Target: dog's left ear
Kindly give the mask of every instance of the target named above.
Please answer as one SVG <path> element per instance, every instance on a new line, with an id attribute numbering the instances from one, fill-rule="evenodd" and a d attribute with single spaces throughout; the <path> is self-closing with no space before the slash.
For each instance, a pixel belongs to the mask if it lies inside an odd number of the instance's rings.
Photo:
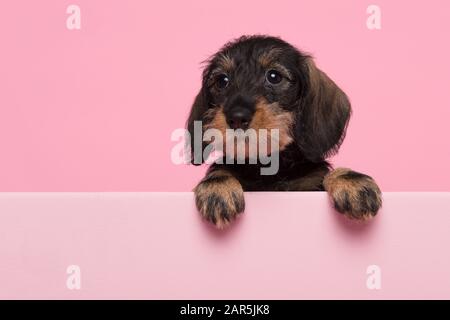
<path id="1" fill-rule="evenodd" d="M 190 141 L 186 141 L 189 145 L 191 153 L 191 163 L 195 165 L 199 165 L 204 162 L 203 155 L 203 142 L 201 148 L 194 148 L 195 141 L 194 140 L 195 137 L 194 132 L 194 121 L 202 121 L 204 113 L 207 111 L 208 107 L 206 95 L 205 91 L 203 86 L 200 91 L 197 95 L 191 108 L 190 114 L 186 124 L 187 129 L 190 135 Z M 196 138 L 199 139 L 199 137 Z"/>
<path id="2" fill-rule="evenodd" d="M 346 95 L 324 72 L 317 68 L 311 57 L 307 57 L 302 62 L 301 71 L 305 82 L 300 91 L 299 105 L 297 110 L 295 132 L 296 140 L 303 154 L 311 161 L 320 161 L 330 156 L 338 151 L 340 145 L 344 139 L 347 126 L 351 113 L 351 108 L 350 103 Z"/>

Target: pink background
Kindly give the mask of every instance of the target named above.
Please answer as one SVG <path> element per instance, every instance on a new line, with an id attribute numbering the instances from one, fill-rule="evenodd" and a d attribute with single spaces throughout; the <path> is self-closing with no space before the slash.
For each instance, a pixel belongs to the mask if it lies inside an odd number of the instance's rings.
<path id="1" fill-rule="evenodd" d="M 352 224 L 331 209 L 325 192 L 246 193 L 246 211 L 232 227 L 221 232 L 202 222 L 195 208 L 192 193 L 59 193 L 0 193 L 0 299 L 25 298 L 91 299 L 98 298 L 155 299 L 450 299 L 450 254 L 448 247 L 450 240 L 450 193 L 384 193 L 384 208 L 375 220 L 365 226 Z M 66 285 L 67 269 L 72 264 L 81 268 L 81 290 L 69 290 Z M 377 265 L 381 270 L 381 290 L 369 290 L 366 285 L 367 269 L 371 265 Z"/>
<path id="2" fill-rule="evenodd" d="M 281 36 L 298 47 L 314 54 L 318 63 L 350 96 L 354 110 L 346 141 L 334 163 L 351 167 L 375 176 L 384 191 L 404 190 L 450 191 L 449 163 L 450 73 L 448 34 L 450 27 L 450 4 L 447 0 L 407 1 L 284 1 L 127 1 L 57 0 L 27 1 L 13 0 L 0 3 L 0 191 L 188 191 L 199 179 L 206 169 L 172 165 L 170 158 L 170 132 L 183 126 L 191 103 L 200 85 L 200 63 L 227 41 L 243 34 L 264 33 Z M 380 6 L 382 11 L 382 30 L 368 30 L 366 26 L 366 7 L 372 3 Z M 66 8 L 71 3 L 81 7 L 81 30 L 66 29 Z"/>

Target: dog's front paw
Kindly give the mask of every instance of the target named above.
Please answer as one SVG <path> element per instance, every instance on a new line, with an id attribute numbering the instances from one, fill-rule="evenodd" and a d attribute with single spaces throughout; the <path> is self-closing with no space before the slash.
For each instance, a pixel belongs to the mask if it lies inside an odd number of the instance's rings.
<path id="1" fill-rule="evenodd" d="M 216 173 L 212 173 L 199 183 L 195 189 L 194 189 L 196 205 L 203 218 L 213 223 L 217 228 L 221 229 L 229 225 L 239 214 L 243 212 L 245 208 L 244 193 L 241 185 L 234 176 L 226 175 L 221 175 Z"/>
<path id="2" fill-rule="evenodd" d="M 339 168 L 326 175 L 324 181 L 324 186 L 331 198 L 334 206 L 337 211 L 344 214 L 351 219 L 363 220 L 367 220 L 376 215 L 382 204 L 381 191 L 374 180 L 370 176 L 353 171 L 349 169 Z"/>

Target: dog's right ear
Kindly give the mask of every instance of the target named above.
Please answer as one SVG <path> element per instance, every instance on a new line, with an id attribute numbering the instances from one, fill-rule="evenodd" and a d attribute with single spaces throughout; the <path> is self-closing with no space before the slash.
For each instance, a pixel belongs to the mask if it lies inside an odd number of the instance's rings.
<path id="1" fill-rule="evenodd" d="M 195 121 L 202 121 L 204 113 L 208 110 L 208 106 L 207 99 L 205 91 L 203 87 L 197 95 L 191 108 L 190 114 L 186 125 L 188 131 L 190 135 L 190 139 L 186 139 L 187 147 L 190 152 L 190 162 L 195 165 L 199 165 L 204 162 L 203 155 L 203 147 L 202 136 L 196 138 L 196 134 L 203 134 L 201 133 L 195 132 Z M 201 143 L 195 149 L 195 138 Z"/>
<path id="2" fill-rule="evenodd" d="M 303 72 L 306 79 L 306 84 L 301 95 L 300 104 L 298 110 L 296 124 L 296 140 L 305 157 L 312 161 L 321 161 L 329 156 L 336 153 L 345 136 L 346 130 L 351 113 L 351 106 L 347 95 L 322 71 L 316 66 L 311 57 L 306 57 L 302 64 Z"/>

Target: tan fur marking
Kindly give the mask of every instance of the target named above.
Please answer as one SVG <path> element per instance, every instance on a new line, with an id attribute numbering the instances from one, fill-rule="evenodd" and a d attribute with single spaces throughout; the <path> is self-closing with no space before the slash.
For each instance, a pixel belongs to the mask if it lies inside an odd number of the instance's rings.
<path id="1" fill-rule="evenodd" d="M 205 130 L 212 128 L 210 129 L 216 129 L 222 132 L 223 135 L 225 135 L 225 130 L 226 130 L 228 126 L 226 121 L 226 117 L 223 111 L 223 107 L 221 105 L 220 107 L 214 108 L 207 110 L 204 116 L 204 118 L 212 118 L 212 120 L 204 125 L 203 128 Z"/>
<path id="2" fill-rule="evenodd" d="M 276 103 L 268 104 L 265 99 L 259 99 L 259 100 L 256 106 L 256 110 L 250 123 L 249 128 L 254 129 L 257 134 L 257 139 L 265 139 L 265 140 L 270 151 L 270 144 L 271 142 L 278 145 L 278 150 L 283 151 L 294 139 L 291 132 L 294 120 L 292 112 L 285 111 Z M 229 127 L 226 121 L 226 117 L 223 111 L 223 107 L 221 106 L 216 108 L 210 109 L 206 113 L 204 118 L 210 118 L 211 120 L 204 125 L 203 129 L 205 130 L 212 128 L 219 130 L 223 136 L 223 151 L 226 152 L 226 144 L 227 142 L 226 131 Z M 271 141 L 271 129 L 279 129 L 279 141 Z M 262 136 L 258 129 L 267 129 L 267 136 Z M 247 147 L 246 152 L 246 156 L 249 156 Z M 235 155 L 237 154 L 235 148 Z"/>
<path id="3" fill-rule="evenodd" d="M 209 122 L 205 123 L 203 127 L 203 131 L 210 129 L 215 129 L 220 131 L 222 135 L 222 144 L 220 147 L 218 141 L 212 142 L 215 146 L 216 149 L 226 150 L 226 143 L 225 139 L 226 135 L 226 130 L 228 126 L 226 121 L 226 117 L 223 111 L 223 107 L 221 106 L 216 108 L 210 109 L 205 113 L 204 119 L 208 118 L 213 119 Z"/>
<path id="4" fill-rule="evenodd" d="M 260 99 L 257 104 L 255 113 L 249 127 L 254 129 L 258 132 L 259 129 L 268 129 L 268 137 L 260 137 L 258 133 L 258 139 L 265 138 L 270 139 L 270 129 L 279 129 L 279 150 L 282 150 L 289 144 L 293 141 L 292 132 L 291 134 L 292 126 L 294 121 L 293 116 L 291 112 L 284 111 L 277 103 L 268 104 L 265 99 Z"/>
<path id="5" fill-rule="evenodd" d="M 258 59 L 261 65 L 266 68 L 270 67 L 273 62 L 278 55 L 282 52 L 282 49 L 278 48 L 273 48 L 263 53 Z"/>
<path id="6" fill-rule="evenodd" d="M 234 66 L 234 63 L 232 58 L 226 54 L 221 54 L 218 58 L 218 62 L 223 69 L 223 70 L 228 72 L 232 70 Z"/>

